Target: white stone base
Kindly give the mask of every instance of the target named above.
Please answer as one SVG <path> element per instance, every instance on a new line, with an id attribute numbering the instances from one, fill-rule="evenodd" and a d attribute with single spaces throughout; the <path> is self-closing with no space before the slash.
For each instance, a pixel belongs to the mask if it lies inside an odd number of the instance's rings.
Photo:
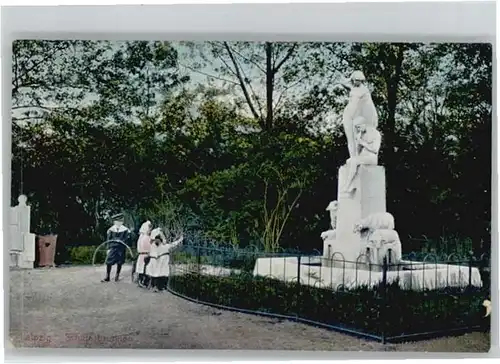
<path id="1" fill-rule="evenodd" d="M 201 265 L 199 271 L 197 271 L 197 264 L 175 264 L 175 268 L 171 271 L 171 275 L 182 275 L 188 273 L 198 273 L 202 275 L 221 276 L 221 277 L 228 276 L 232 274 L 236 274 L 241 272 L 240 270 L 210 265 Z"/>
<path id="2" fill-rule="evenodd" d="M 17 267 L 23 269 L 34 269 L 34 261 L 24 260 L 20 259 L 22 260 L 19 260 Z"/>
<path id="3" fill-rule="evenodd" d="M 17 267 L 20 259 L 20 252 L 15 252 L 11 251 L 10 254 L 9 268 L 10 267 Z"/>
<path id="4" fill-rule="evenodd" d="M 359 247 L 355 245 L 348 245 L 344 244 L 340 241 L 335 239 L 324 240 L 323 247 L 322 264 L 325 266 L 332 266 L 330 267 L 339 266 L 352 267 L 356 266 L 355 261 L 351 262 L 346 262 L 346 254 L 348 257 L 357 256 L 361 256 L 361 259 L 359 260 L 360 264 L 364 262 L 364 257 L 359 252 Z"/>
<path id="5" fill-rule="evenodd" d="M 30 233 L 23 233 L 23 251 L 10 251 L 10 267 L 15 267 L 23 269 L 34 269 L 35 253 L 35 235 Z"/>
<path id="6" fill-rule="evenodd" d="M 323 241 L 323 257 L 327 259 L 336 259 L 345 260 L 344 254 L 340 252 L 345 251 L 345 244 L 344 244 L 336 239 L 328 239 Z"/>
<path id="7" fill-rule="evenodd" d="M 14 344 L 13 344 L 11 339 L 9 338 L 6 343 L 6 349 L 14 349 L 16 348 Z"/>
<path id="8" fill-rule="evenodd" d="M 464 266 L 402 261 L 401 263 L 414 270 L 387 271 L 387 283 L 398 281 L 401 288 L 413 290 L 430 289 L 449 287 L 466 287 L 469 282 L 469 266 Z M 302 257 L 300 268 L 300 282 L 305 285 L 335 289 L 344 284 L 345 289 L 350 289 L 362 286 L 374 286 L 381 282 L 383 273 L 379 271 L 372 271 L 347 267 L 333 267 L 303 264 L 304 263 L 320 263 L 322 259 L 318 257 Z M 298 281 L 298 259 L 294 257 L 280 258 L 261 258 L 257 259 L 254 270 L 254 276 L 262 276 L 288 282 Z M 472 268 L 471 284 L 476 287 L 482 287 L 482 282 L 478 268 Z"/>
<path id="9" fill-rule="evenodd" d="M 28 259 L 30 257 L 26 257 L 26 255 L 22 252 L 10 252 L 10 256 L 9 267 L 11 268 L 30 269 L 34 269 L 34 260 Z"/>
<path id="10" fill-rule="evenodd" d="M 36 250 L 35 243 L 36 238 L 35 234 L 29 233 L 24 233 L 23 240 L 23 259 L 26 261 L 34 262 L 35 260 L 35 248 Z"/>

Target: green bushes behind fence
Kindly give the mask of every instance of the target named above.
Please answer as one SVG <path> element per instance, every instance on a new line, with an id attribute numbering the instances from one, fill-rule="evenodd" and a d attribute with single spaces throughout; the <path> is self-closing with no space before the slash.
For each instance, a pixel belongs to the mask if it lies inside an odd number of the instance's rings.
<path id="1" fill-rule="evenodd" d="M 76 246 L 72 247 L 68 247 L 68 253 L 71 264 L 76 265 L 83 265 L 100 264 L 104 264 L 106 257 L 106 248 L 103 246 L 98 250 L 95 258 L 95 262 L 93 262 L 94 253 L 95 253 L 98 246 Z M 132 262 L 133 258 L 127 248 L 126 257 L 126 262 Z M 131 248 L 134 255 L 136 255 L 136 249 Z"/>
<path id="2" fill-rule="evenodd" d="M 489 328 L 489 318 L 484 318 L 484 308 L 482 304 L 487 295 L 482 289 L 473 287 L 463 288 L 449 288 L 441 290 L 414 291 L 402 290 L 396 282 L 388 285 L 384 288 L 381 284 L 373 289 L 365 287 L 348 290 L 340 290 L 336 291 L 293 283 L 287 283 L 269 278 L 255 277 L 247 273 L 221 277 L 189 273 L 182 275 L 175 275 L 170 278 L 169 287 L 172 291 L 203 302 L 235 308 L 296 317 L 329 325 L 354 329 L 362 333 L 383 337 L 397 341 L 397 336 L 409 336 L 416 333 L 425 333 L 475 327 L 485 329 Z"/>

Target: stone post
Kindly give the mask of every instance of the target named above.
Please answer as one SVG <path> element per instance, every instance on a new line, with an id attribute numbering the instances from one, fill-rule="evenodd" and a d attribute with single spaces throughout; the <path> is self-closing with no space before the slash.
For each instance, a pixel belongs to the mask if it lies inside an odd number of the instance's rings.
<path id="1" fill-rule="evenodd" d="M 18 206 L 11 207 L 10 218 L 10 237 L 10 247 L 9 247 L 11 259 L 10 264 L 11 267 L 27 268 L 34 268 L 35 254 L 35 234 L 30 233 L 31 211 L 31 207 L 27 203 L 27 197 L 23 195 L 18 197 Z"/>

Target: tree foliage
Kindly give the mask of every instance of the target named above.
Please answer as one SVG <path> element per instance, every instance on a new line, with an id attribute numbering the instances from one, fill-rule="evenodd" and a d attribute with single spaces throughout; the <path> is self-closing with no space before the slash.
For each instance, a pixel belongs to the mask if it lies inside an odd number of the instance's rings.
<path id="1" fill-rule="evenodd" d="M 146 42 L 56 41 L 21 40 L 13 43 L 13 124 L 12 203 L 21 192 L 26 193 L 33 208 L 33 230 L 38 233 L 53 231 L 66 236 L 69 242 L 95 243 L 102 239 L 110 212 L 128 210 L 138 219 L 169 220 L 160 216 L 176 211 L 212 240 L 234 244 L 260 244 L 270 251 L 279 247 L 321 248 L 320 232 L 328 228 L 327 204 L 337 196 L 337 170 L 347 159 L 346 143 L 339 121 L 348 96 L 339 86 L 355 68 L 365 72 L 380 119 L 383 147 L 380 159 L 386 169 L 388 210 L 394 215 L 404 247 L 419 248 L 404 237 L 452 235 L 472 239 L 474 248 L 488 251 L 490 242 L 491 192 L 492 49 L 490 44 L 322 43 L 221 42 L 191 43 Z"/>

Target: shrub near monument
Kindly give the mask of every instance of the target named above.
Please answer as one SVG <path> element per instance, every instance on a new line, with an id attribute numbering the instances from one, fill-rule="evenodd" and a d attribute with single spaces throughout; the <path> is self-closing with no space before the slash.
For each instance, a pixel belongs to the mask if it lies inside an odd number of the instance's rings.
<path id="1" fill-rule="evenodd" d="M 387 285 L 385 289 L 382 284 L 372 289 L 361 287 L 350 290 L 341 290 L 336 291 L 260 277 L 254 277 L 248 273 L 236 274 L 225 277 L 219 277 L 190 273 L 171 277 L 169 284 L 170 290 L 177 294 L 206 303 L 271 315 L 285 315 L 292 319 L 296 318 L 313 321 L 320 326 L 329 326 L 376 339 L 384 338 L 388 341 L 396 341 L 415 335 L 412 339 L 422 338 L 465 328 L 474 328 L 478 330 L 488 330 L 490 323 L 489 318 L 484 318 L 484 292 L 478 287 L 456 287 L 438 290 L 414 291 L 401 289 L 398 284 Z"/>

